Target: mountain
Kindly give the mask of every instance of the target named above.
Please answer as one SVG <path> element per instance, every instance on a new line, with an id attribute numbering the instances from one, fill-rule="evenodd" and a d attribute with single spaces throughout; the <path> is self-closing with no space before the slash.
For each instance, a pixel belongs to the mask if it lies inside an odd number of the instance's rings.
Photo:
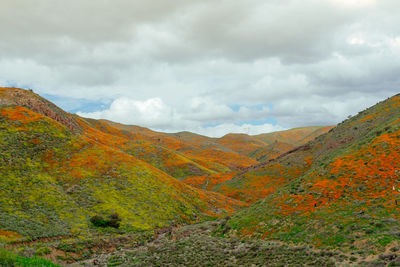
<path id="1" fill-rule="evenodd" d="M 317 246 L 349 248 L 355 251 L 361 250 L 367 253 L 376 253 L 376 249 L 384 247 L 400 239 L 400 227 L 398 223 L 400 216 L 400 94 L 376 105 L 343 122 L 336 127 L 306 144 L 280 156 L 274 160 L 254 166 L 220 185 L 217 191 L 244 200 L 257 203 L 237 213 L 228 222 L 231 235 L 278 240 L 289 242 L 310 244 Z"/>
<path id="2" fill-rule="evenodd" d="M 59 236 L 89 235 L 100 230 L 89 223 L 90 218 L 97 215 L 106 218 L 116 213 L 122 219 L 120 229 L 124 231 L 137 231 L 193 222 L 229 213 L 244 205 L 239 201 L 231 199 L 217 193 L 208 192 L 191 187 L 179 181 L 160 169 L 135 156 L 138 152 L 135 148 L 141 141 L 135 140 L 134 136 L 103 123 L 85 119 L 65 112 L 53 104 L 30 91 L 13 88 L 0 88 L 0 235 L 4 238 L 37 238 Z M 175 165 L 192 165 L 205 173 L 211 171 L 169 150 L 146 143 L 140 146 L 149 149 L 160 149 L 157 153 L 175 157 L 170 160 L 179 159 Z"/>

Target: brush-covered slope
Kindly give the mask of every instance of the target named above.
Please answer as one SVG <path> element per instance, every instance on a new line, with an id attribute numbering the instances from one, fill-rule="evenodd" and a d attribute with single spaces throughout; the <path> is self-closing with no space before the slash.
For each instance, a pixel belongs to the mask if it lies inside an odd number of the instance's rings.
<path id="1" fill-rule="evenodd" d="M 336 128 L 332 128 L 327 134 L 320 136 L 306 144 L 298 147 L 277 157 L 256 165 L 250 167 L 226 181 L 216 186 L 215 191 L 219 192 L 225 195 L 251 203 L 261 199 L 267 196 L 283 186 L 306 173 L 314 165 L 321 161 L 324 156 L 332 153 L 342 147 L 346 147 L 353 142 L 364 136 L 377 127 L 381 126 L 387 118 L 379 107 L 384 106 L 386 102 L 384 102 L 359 114 L 357 117 L 346 121 L 346 125 L 360 117 L 365 117 L 368 119 L 354 122 L 356 125 L 353 127 L 340 125 Z M 397 110 L 393 107 L 393 112 L 389 115 L 396 114 Z M 370 119 L 374 115 L 374 120 Z"/>
<path id="2" fill-rule="evenodd" d="M 125 146 L 124 151 L 133 155 L 143 160 L 192 186 L 199 188 L 213 191 L 218 184 L 230 179 L 238 172 L 259 163 L 278 156 L 296 147 L 290 143 L 302 142 L 311 136 L 321 134 L 328 131 L 332 127 L 305 127 L 300 129 L 294 129 L 292 135 L 290 130 L 272 136 L 266 144 L 255 137 L 244 134 L 229 134 L 219 138 L 212 138 L 188 132 L 183 132 L 171 134 L 156 132 L 143 127 L 126 125 L 116 123 L 104 120 L 86 120 L 92 122 L 92 127 L 107 133 L 118 135 L 131 136 L 130 146 Z M 276 140 L 283 140 L 285 136 L 296 136 L 288 139 L 288 143 L 280 142 Z"/>
<path id="3" fill-rule="evenodd" d="M 258 149 L 252 152 L 249 156 L 250 157 L 255 159 L 260 162 L 265 162 L 269 160 L 277 157 L 282 154 L 287 152 L 295 148 L 296 148 L 296 146 L 288 143 L 277 141 L 274 142 Z"/>
<path id="4" fill-rule="evenodd" d="M 203 177 L 206 175 L 212 175 L 216 173 L 226 173 L 243 169 L 275 157 L 307 142 L 317 136 L 329 131 L 333 126 L 321 127 L 317 126 L 298 128 L 290 130 L 262 135 L 252 136 L 245 134 L 228 134 L 220 138 L 212 138 L 189 132 L 182 132 L 171 134 L 156 132 L 142 127 L 119 124 L 108 121 L 103 122 L 121 130 L 135 134 L 136 138 L 148 141 L 153 144 L 179 153 L 179 154 L 211 171 L 200 175 L 193 175 L 193 177 Z"/>
<path id="5" fill-rule="evenodd" d="M 96 215 L 107 216 L 115 212 L 122 218 L 121 230 L 143 230 L 175 224 L 193 222 L 205 216 L 216 216 L 229 212 L 242 204 L 238 201 L 232 200 L 221 195 L 196 189 L 182 183 L 162 171 L 124 151 L 124 139 L 115 135 L 107 135 L 92 127 L 83 119 L 67 113 L 30 91 L 12 88 L 0 88 L 0 234 L 2 238 L 43 237 L 51 236 L 85 234 L 98 231 L 89 222 L 90 217 Z"/>
<path id="6" fill-rule="evenodd" d="M 215 171 L 205 167 L 200 163 L 196 162 L 179 152 L 162 145 L 158 142 L 149 140 L 138 131 L 130 131 L 122 129 L 122 124 L 119 128 L 112 125 L 119 125 L 108 121 L 101 120 L 85 119 L 86 127 L 85 125 L 86 133 L 88 134 L 94 139 L 106 145 L 118 148 L 122 150 L 126 153 L 146 162 L 155 167 L 165 172 L 176 179 L 183 180 L 186 178 L 196 176 L 207 176 L 215 173 Z"/>
<path id="7" fill-rule="evenodd" d="M 263 135 L 257 136 L 252 136 L 244 134 L 228 134 L 220 138 L 210 138 L 186 132 L 175 134 L 181 138 L 181 143 L 189 141 L 197 140 L 198 147 L 194 151 L 202 151 L 206 146 L 216 147 L 221 150 L 234 152 L 252 159 L 260 163 L 266 162 L 273 159 L 294 149 L 304 142 L 329 131 L 334 126 L 327 126 L 323 127 L 315 126 L 311 126 L 273 133 L 265 134 L 265 136 L 270 136 L 265 143 L 258 138 Z M 228 170 L 205 175 L 198 175 L 184 179 L 184 182 L 195 187 L 212 191 L 219 190 L 219 184 L 231 179 L 243 171 L 258 165 L 249 166 L 240 165 Z M 266 188 L 260 187 L 260 192 L 254 193 L 252 189 L 243 188 L 243 191 L 220 190 L 220 192 L 234 198 L 241 199 L 250 202 L 264 197 L 271 192 L 271 189 L 263 190 Z M 283 143 L 277 140 L 286 140 Z M 292 171 L 287 174 L 292 176 Z M 285 135 L 289 139 L 285 139 Z"/>
<path id="8" fill-rule="evenodd" d="M 240 154 L 244 155 L 249 156 L 255 151 L 258 149 L 268 146 L 268 144 L 249 135 L 245 134 L 228 134 L 216 140 L 216 142 L 222 146 L 223 146 L 239 153 Z"/>
<path id="9" fill-rule="evenodd" d="M 251 158 L 259 162 L 263 162 L 276 157 L 295 148 L 296 147 L 304 144 L 312 140 L 318 136 L 329 131 L 334 126 L 312 126 L 308 127 L 304 127 L 264 134 L 257 135 L 237 134 L 228 134 L 216 140 L 217 143 L 240 154 Z"/>
<path id="10" fill-rule="evenodd" d="M 219 144 L 218 145 L 217 139 L 204 136 L 188 132 L 183 132 L 171 134 L 163 133 L 150 130 L 142 127 L 126 125 L 105 121 L 114 127 L 123 130 L 140 135 L 141 138 L 159 146 L 175 151 L 196 163 L 213 172 L 230 172 L 230 171 L 250 166 L 258 163 L 257 161 L 230 149 Z"/>
<path id="11" fill-rule="evenodd" d="M 366 110 L 340 124 L 329 132 L 297 150 L 270 163 L 248 171 L 240 176 L 230 180 L 226 187 L 241 184 L 250 189 L 249 185 L 268 188 L 275 187 L 267 197 L 235 215 L 229 222 L 235 234 L 294 242 L 305 242 L 323 246 L 340 246 L 354 249 L 369 250 L 384 246 L 400 238 L 400 96 L 399 94 Z"/>
<path id="12" fill-rule="evenodd" d="M 259 148 L 251 152 L 248 156 L 260 162 L 265 162 L 272 159 L 297 147 L 303 145 L 321 135 L 327 132 L 335 126 L 310 126 L 308 127 L 303 127 L 291 129 L 285 131 L 281 131 L 257 135 L 251 137 L 254 139 L 262 142 L 266 145 Z"/>
<path id="13" fill-rule="evenodd" d="M 296 128 L 288 130 L 269 133 L 256 135 L 252 137 L 255 139 L 261 141 L 267 144 L 271 144 L 276 141 L 285 143 L 297 146 L 302 145 L 327 132 L 335 126 L 310 126 L 308 127 L 304 127 Z"/>

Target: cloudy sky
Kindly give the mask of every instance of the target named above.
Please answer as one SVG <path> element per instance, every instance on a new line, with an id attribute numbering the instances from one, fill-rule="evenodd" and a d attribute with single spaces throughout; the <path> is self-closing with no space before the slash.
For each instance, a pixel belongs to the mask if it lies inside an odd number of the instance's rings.
<path id="1" fill-rule="evenodd" d="M 86 117 L 103 118 L 127 124 L 134 124 L 170 132 L 187 130 L 211 136 L 220 136 L 229 132 L 241 132 L 253 134 L 309 125 L 327 125 L 334 124 L 381 100 L 400 92 L 400 0 L 150 0 L 146 1 L 130 0 L 0 0 L 0 85 L 30 88 L 67 110 Z"/>

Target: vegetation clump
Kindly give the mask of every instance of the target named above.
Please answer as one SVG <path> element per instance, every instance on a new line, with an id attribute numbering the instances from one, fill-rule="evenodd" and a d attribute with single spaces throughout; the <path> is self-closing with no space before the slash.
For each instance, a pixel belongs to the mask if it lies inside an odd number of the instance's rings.
<path id="1" fill-rule="evenodd" d="M 47 260 L 37 257 L 23 257 L 3 249 L 0 249 L 0 266 L 6 267 L 23 266 L 32 266 L 51 267 L 55 267 L 59 266 Z"/>
<path id="2" fill-rule="evenodd" d="M 114 213 L 110 215 L 109 214 L 108 219 L 103 218 L 101 215 L 96 215 L 92 217 L 91 216 L 90 222 L 96 227 L 107 227 L 118 228 L 120 227 L 120 223 L 122 220 L 118 214 L 119 213 Z"/>

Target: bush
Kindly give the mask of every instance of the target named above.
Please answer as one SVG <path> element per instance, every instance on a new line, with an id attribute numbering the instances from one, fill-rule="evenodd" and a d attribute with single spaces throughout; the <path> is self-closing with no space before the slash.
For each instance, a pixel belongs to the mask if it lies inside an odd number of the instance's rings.
<path id="1" fill-rule="evenodd" d="M 120 226 L 121 219 L 117 213 L 114 213 L 110 215 L 109 214 L 108 219 L 104 219 L 102 216 L 98 215 L 93 216 L 90 220 L 90 221 L 94 226 L 99 227 L 108 227 L 119 228 Z"/>
<path id="2" fill-rule="evenodd" d="M 94 215 L 96 216 L 91 217 L 90 221 L 94 226 L 99 227 L 107 227 L 107 222 L 103 217 L 99 215 Z"/>
<path id="3" fill-rule="evenodd" d="M 114 213 L 109 216 L 108 225 L 109 227 L 118 228 L 120 227 L 120 223 L 122 220 L 117 213 Z"/>

